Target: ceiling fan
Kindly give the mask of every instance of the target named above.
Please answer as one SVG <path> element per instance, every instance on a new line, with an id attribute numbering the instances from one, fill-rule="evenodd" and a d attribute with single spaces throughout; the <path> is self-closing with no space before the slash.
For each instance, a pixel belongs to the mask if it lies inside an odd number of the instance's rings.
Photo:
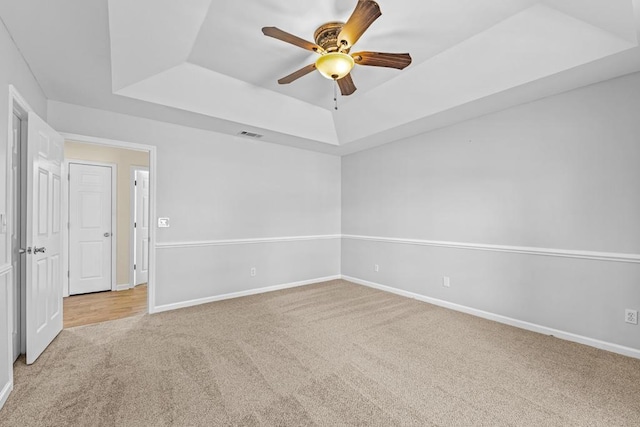
<path id="1" fill-rule="evenodd" d="M 281 84 L 288 84 L 310 73 L 316 69 L 325 77 L 336 81 L 343 96 L 351 95 L 356 91 L 356 87 L 351 77 L 350 73 L 355 64 L 403 69 L 412 62 L 411 56 L 407 53 L 385 53 L 364 51 L 351 54 L 349 52 L 352 47 L 375 20 L 381 16 L 380 6 L 374 1 L 370 0 L 358 0 L 356 7 L 346 23 L 338 22 L 328 22 L 317 28 L 314 34 L 314 44 L 275 27 L 262 27 L 263 34 L 314 52 L 320 55 L 315 63 L 306 66 L 277 81 Z"/>

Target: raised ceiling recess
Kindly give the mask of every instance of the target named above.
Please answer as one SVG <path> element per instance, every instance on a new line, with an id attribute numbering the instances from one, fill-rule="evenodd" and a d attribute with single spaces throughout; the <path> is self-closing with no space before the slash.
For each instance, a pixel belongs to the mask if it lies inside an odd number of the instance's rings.
<path id="1" fill-rule="evenodd" d="M 354 11 L 356 0 L 249 0 L 230 2 L 203 0 L 104 0 L 93 2 L 22 0 L 0 2 L 1 16 L 49 99 L 211 129 L 235 135 L 244 130 L 264 135 L 259 141 L 280 143 L 342 154 L 388 142 L 508 107 L 640 70 L 639 28 L 640 0 L 376 0 L 381 13 L 348 52 L 409 52 L 413 63 L 402 71 L 393 68 L 360 66 L 356 63 L 350 73 L 358 91 L 339 100 L 339 111 L 333 111 L 333 82 L 314 71 L 292 84 L 278 84 L 277 79 L 316 61 L 318 54 L 263 35 L 260 28 L 274 26 L 330 51 L 341 21 L 347 23 Z"/>

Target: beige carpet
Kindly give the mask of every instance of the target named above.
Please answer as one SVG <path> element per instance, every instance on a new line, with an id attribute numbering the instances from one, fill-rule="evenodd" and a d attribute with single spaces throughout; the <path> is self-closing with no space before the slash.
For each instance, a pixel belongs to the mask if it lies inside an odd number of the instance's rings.
<path id="1" fill-rule="evenodd" d="M 469 316 L 405 298 L 340 281 L 332 282 L 215 303 L 151 316 L 142 316 L 65 330 L 33 366 L 16 363 L 15 388 L 0 415 L 1 426 L 159 426 L 274 425 L 279 426 L 332 425 L 554 426 L 640 426 L 640 361 Z"/>

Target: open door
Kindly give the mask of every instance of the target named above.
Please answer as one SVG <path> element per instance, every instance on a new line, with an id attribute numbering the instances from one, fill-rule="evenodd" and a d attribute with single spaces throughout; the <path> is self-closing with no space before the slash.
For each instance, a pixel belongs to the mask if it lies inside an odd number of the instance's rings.
<path id="1" fill-rule="evenodd" d="M 136 276 L 135 285 L 143 284 L 148 282 L 149 256 L 149 171 L 136 170 L 135 199 L 135 248 L 136 252 L 134 268 L 136 272 Z"/>
<path id="2" fill-rule="evenodd" d="M 63 138 L 34 113 L 29 113 L 28 118 L 27 153 L 27 214 L 26 233 L 27 237 L 26 274 L 26 358 L 27 364 L 32 364 L 60 332 L 63 326 L 63 305 L 61 256 L 62 252 L 61 213 L 61 179 L 63 163 Z"/>

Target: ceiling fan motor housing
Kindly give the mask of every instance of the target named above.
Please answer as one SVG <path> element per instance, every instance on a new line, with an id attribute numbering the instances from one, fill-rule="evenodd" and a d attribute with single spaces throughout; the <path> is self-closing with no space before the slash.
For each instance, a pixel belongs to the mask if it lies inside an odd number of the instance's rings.
<path id="1" fill-rule="evenodd" d="M 317 45 L 321 46 L 326 52 L 337 52 L 339 49 L 338 36 L 344 26 L 344 22 L 329 22 L 322 25 L 314 32 L 314 39 Z M 347 54 L 350 49 L 344 49 L 340 51 Z"/>

